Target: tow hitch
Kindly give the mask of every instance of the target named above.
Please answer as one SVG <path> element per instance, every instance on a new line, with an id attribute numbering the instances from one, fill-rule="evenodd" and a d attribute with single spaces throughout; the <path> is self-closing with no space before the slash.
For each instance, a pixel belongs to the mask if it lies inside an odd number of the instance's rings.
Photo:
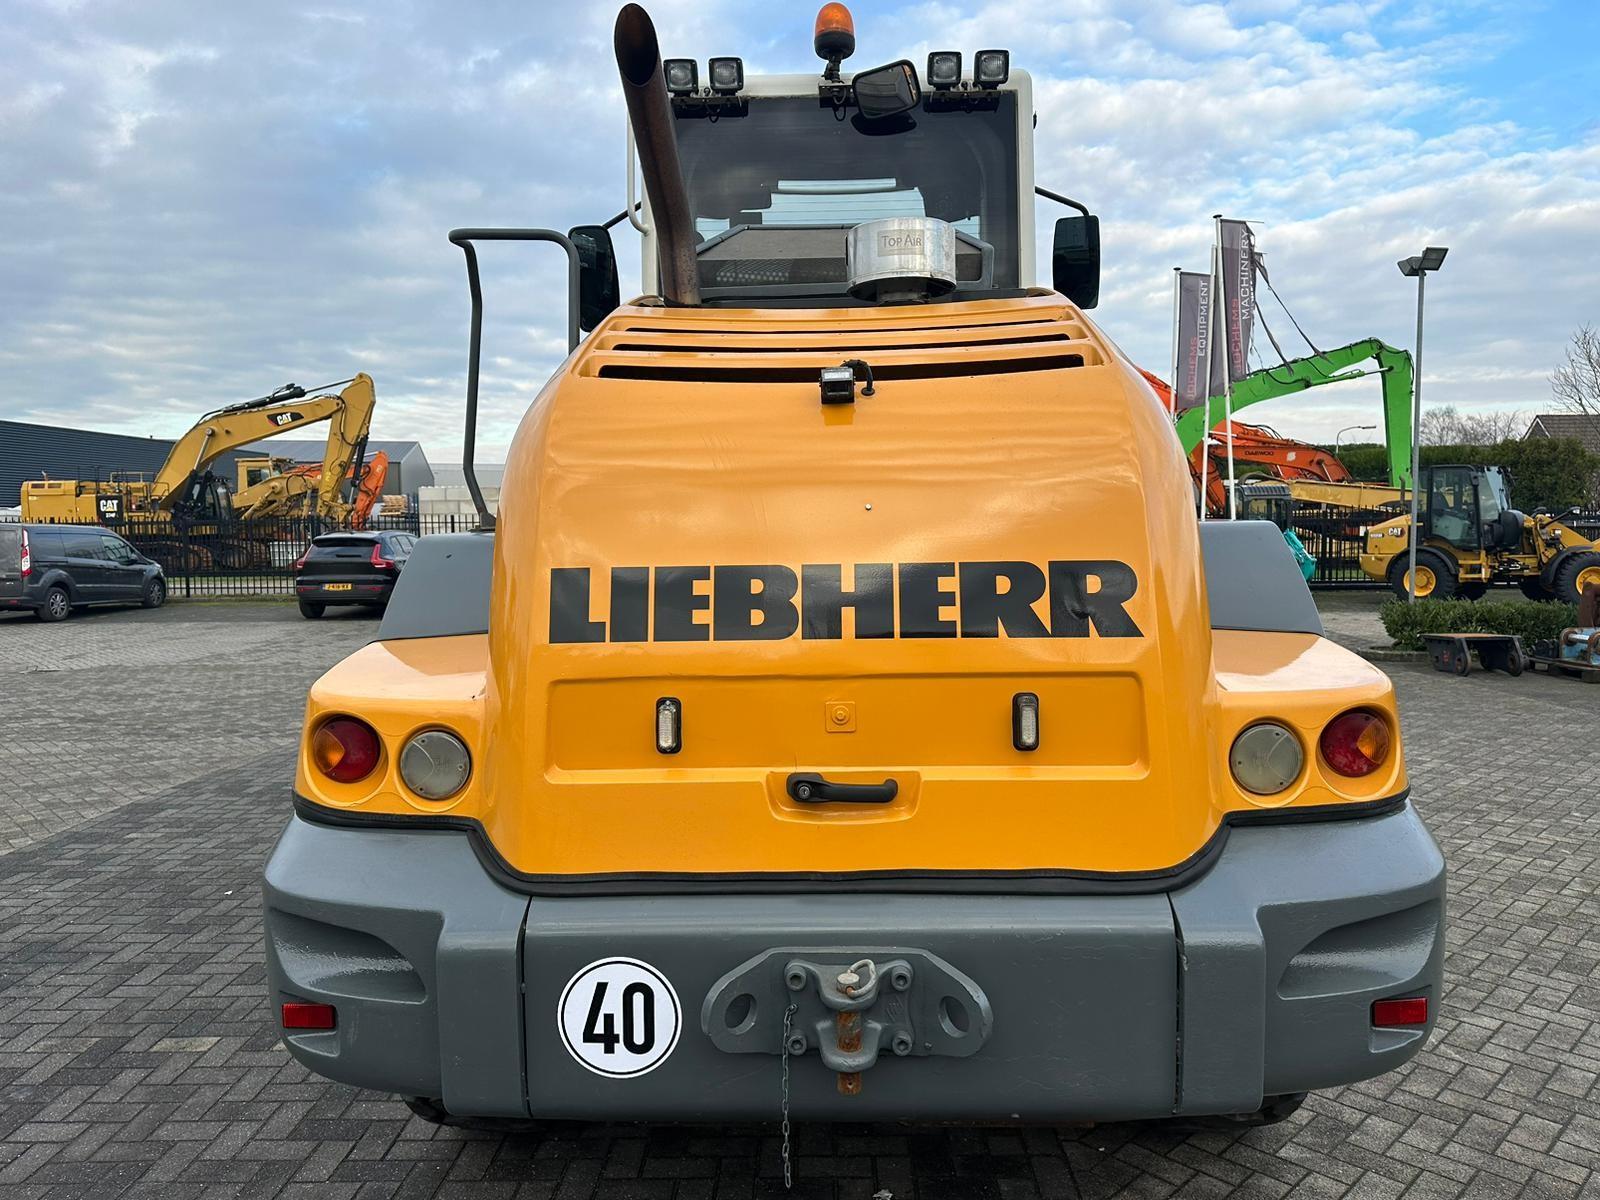
<path id="1" fill-rule="evenodd" d="M 862 1073 L 874 1066 L 885 1049 L 899 1057 L 970 1056 L 982 1046 L 992 1029 L 993 1014 L 985 993 L 974 981 L 933 953 L 914 949 L 777 948 L 761 953 L 724 976 L 710 990 L 702 1007 L 702 1029 L 718 1049 L 730 1053 L 766 1053 L 798 1057 L 815 1048 L 825 1067 L 837 1074 L 840 1094 L 859 1095 Z"/>

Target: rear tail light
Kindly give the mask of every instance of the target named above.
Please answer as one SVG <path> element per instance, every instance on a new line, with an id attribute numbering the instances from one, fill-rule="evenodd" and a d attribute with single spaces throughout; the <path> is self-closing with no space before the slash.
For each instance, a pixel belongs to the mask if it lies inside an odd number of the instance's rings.
<path id="1" fill-rule="evenodd" d="M 1356 778 L 1370 774 L 1386 763 L 1390 750 L 1390 736 L 1387 722 L 1381 715 L 1370 711 L 1357 709 L 1339 715 L 1324 728 L 1320 740 L 1321 753 L 1328 766 L 1339 775 Z"/>
<path id="2" fill-rule="evenodd" d="M 1423 997 L 1394 998 L 1375 1001 L 1372 1006 L 1372 1026 L 1381 1028 L 1412 1027 L 1428 1024 L 1428 998 Z"/>
<path id="3" fill-rule="evenodd" d="M 31 550 L 27 530 L 21 530 L 21 550 L 20 573 L 23 578 L 27 578 L 31 573 Z"/>
<path id="4" fill-rule="evenodd" d="M 310 548 L 293 562 L 293 569 L 297 572 L 303 571 L 310 555 Z"/>
<path id="5" fill-rule="evenodd" d="M 371 559 L 371 564 L 375 567 L 381 569 L 393 569 L 396 565 L 394 560 L 384 556 L 382 543 L 374 543 Z"/>
<path id="6" fill-rule="evenodd" d="M 296 1002 L 284 1002 L 281 1007 L 281 1024 L 284 1029 L 315 1030 L 333 1030 L 336 1026 L 336 1010 L 334 1006 L 320 1003 Z"/>
<path id="7" fill-rule="evenodd" d="M 349 717 L 337 717 L 324 722 L 317 730 L 312 739 L 311 756 L 318 769 L 327 777 L 337 782 L 354 783 L 366 777 L 376 768 L 380 754 L 380 744 L 376 732 L 364 722 Z"/>

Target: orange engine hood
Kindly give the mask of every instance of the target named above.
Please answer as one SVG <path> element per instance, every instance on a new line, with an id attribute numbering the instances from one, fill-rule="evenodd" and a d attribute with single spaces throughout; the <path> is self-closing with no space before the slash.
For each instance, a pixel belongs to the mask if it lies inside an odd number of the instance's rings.
<path id="1" fill-rule="evenodd" d="M 1166 412 L 1142 379 L 1076 310 L 1054 296 L 912 308 L 764 311 L 626 307 L 613 314 L 552 380 L 526 416 L 510 454 L 500 501 L 484 718 L 482 822 L 499 853 L 517 870 L 537 875 L 1080 871 L 1164 869 L 1192 855 L 1218 827 L 1212 646 L 1187 469 Z M 786 787 L 795 771 L 847 783 L 896 781 L 895 800 L 882 804 L 800 804 Z M 875 382 L 851 404 L 819 403 L 819 370 L 863 359 Z M 1035 751 L 1014 748 L 1011 705 L 1017 692 L 1038 696 L 1042 736 Z M 682 748 L 661 754 L 655 742 L 656 703 L 667 696 L 682 705 Z"/>

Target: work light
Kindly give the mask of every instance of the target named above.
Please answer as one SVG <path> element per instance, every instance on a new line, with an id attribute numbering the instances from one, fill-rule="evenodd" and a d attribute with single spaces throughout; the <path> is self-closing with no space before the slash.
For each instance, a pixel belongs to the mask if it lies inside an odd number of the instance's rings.
<path id="1" fill-rule="evenodd" d="M 961 80 L 962 56 L 958 51 L 937 51 L 929 54 L 927 61 L 927 83 L 936 90 L 948 90 L 959 85 Z"/>
<path id="2" fill-rule="evenodd" d="M 744 81 L 742 59 L 735 57 L 710 58 L 708 65 L 709 84 L 713 92 L 724 95 L 736 94 L 742 89 Z"/>
<path id="3" fill-rule="evenodd" d="M 980 87 L 992 89 L 1004 84 L 1009 79 L 1009 50 L 982 50 L 975 55 L 974 83 Z"/>
<path id="4" fill-rule="evenodd" d="M 697 63 L 692 59 L 666 59 L 663 64 L 663 70 L 666 88 L 671 93 L 677 95 L 693 94 L 698 85 L 698 72 Z"/>

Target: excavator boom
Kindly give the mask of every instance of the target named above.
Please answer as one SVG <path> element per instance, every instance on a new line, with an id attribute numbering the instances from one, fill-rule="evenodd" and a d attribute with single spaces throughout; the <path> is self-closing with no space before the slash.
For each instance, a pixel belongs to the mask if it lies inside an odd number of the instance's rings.
<path id="1" fill-rule="evenodd" d="M 1369 338 L 1252 373 L 1233 385 L 1231 409 L 1234 415 L 1250 405 L 1325 384 L 1340 382 L 1376 373 L 1380 380 L 1390 485 L 1409 488 L 1412 445 L 1410 414 L 1413 380 L 1411 355 L 1374 338 Z M 1204 437 L 1205 407 L 1190 408 L 1177 419 L 1176 426 L 1185 454 L 1192 454 Z M 1213 429 L 1228 418 L 1224 406 L 1213 400 L 1211 411 Z M 1356 365 L 1370 359 L 1376 361 L 1376 369 L 1354 370 Z"/>

